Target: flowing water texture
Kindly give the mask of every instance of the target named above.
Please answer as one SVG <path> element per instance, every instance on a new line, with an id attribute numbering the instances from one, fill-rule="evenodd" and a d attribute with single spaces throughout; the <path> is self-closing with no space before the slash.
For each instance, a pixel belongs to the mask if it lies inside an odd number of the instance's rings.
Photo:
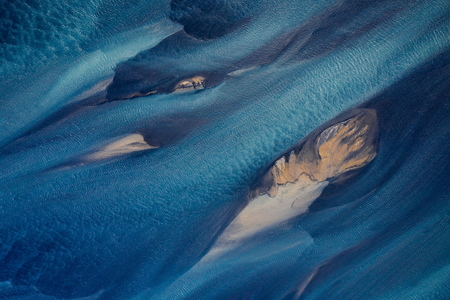
<path id="1" fill-rule="evenodd" d="M 450 89 L 450 2 L 442 0 L 373 1 L 363 0 L 153 0 L 37 0 L 5 1 L 0 2 L 0 299 L 27 300 L 259 299 L 450 299 Z"/>

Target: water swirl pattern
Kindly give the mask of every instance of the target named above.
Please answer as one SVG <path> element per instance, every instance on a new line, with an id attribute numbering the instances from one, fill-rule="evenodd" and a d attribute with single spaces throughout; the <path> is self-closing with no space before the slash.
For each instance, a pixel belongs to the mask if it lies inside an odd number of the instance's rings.
<path id="1" fill-rule="evenodd" d="M 364 0 L 61 0 L 26 0 L 0 2 L 0 288 L 0 300 L 107 300 L 336 299 L 450 299 L 450 76 L 450 1 L 441 0 L 374 1 Z"/>

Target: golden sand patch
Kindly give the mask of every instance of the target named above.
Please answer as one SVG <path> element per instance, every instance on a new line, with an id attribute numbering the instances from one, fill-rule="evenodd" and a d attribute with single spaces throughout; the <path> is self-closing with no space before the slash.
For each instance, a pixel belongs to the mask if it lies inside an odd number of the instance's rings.
<path id="1" fill-rule="evenodd" d="M 304 145 L 302 149 L 297 153 L 293 151 L 277 160 L 270 170 L 270 175 L 273 179 L 273 183 L 268 192 L 272 196 L 276 196 L 279 186 L 294 182 L 299 178 L 301 174 L 305 174 L 313 180 L 322 181 L 336 177 L 348 171 L 360 168 L 366 165 L 374 159 L 377 153 L 376 141 L 378 133 L 378 129 L 376 111 L 368 109 L 362 109 L 354 117 L 329 127 L 323 131 L 314 139 L 308 140 Z"/>

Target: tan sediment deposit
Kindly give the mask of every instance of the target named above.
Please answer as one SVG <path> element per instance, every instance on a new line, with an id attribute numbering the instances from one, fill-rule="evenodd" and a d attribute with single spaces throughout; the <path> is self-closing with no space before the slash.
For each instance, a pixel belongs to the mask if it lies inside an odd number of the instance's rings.
<path id="1" fill-rule="evenodd" d="M 140 134 L 132 134 L 109 144 L 105 146 L 100 150 L 90 154 L 85 159 L 89 161 L 96 161 L 128 154 L 134 152 L 150 149 L 159 148 L 150 145 L 145 142 L 143 136 Z"/>
<path id="2" fill-rule="evenodd" d="M 187 91 L 197 89 L 204 89 L 205 87 L 205 78 L 202 76 L 194 76 L 194 77 L 182 80 L 175 86 L 174 91 L 174 92 Z"/>
<path id="3" fill-rule="evenodd" d="M 301 174 L 306 175 L 315 181 L 324 181 L 328 179 L 335 178 L 348 171 L 360 168 L 366 165 L 373 160 L 377 153 L 378 124 L 375 110 L 367 109 L 360 109 L 353 117 L 329 127 L 321 132 L 316 138 L 312 138 L 306 141 L 301 150 L 297 152 L 294 150 L 277 160 L 267 174 L 272 184 L 268 190 L 269 196 L 276 196 L 279 186 L 297 181 Z"/>
<path id="4" fill-rule="evenodd" d="M 309 207 L 321 194 L 325 187 L 329 184 L 330 180 L 348 171 L 363 167 L 373 160 L 377 153 L 378 125 L 375 111 L 367 109 L 354 110 L 353 116 L 326 128 L 319 133 L 310 135 L 301 146 L 293 150 L 276 161 L 263 178 L 263 185 L 252 192 L 250 201 L 225 229 L 209 252 L 203 257 L 199 264 L 206 263 L 221 256 L 244 243 L 250 238 L 258 233 L 273 227 L 308 211 Z"/>

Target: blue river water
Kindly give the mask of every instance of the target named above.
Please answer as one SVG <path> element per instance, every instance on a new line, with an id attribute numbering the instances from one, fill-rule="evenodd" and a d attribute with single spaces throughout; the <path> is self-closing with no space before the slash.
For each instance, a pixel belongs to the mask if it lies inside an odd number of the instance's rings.
<path id="1" fill-rule="evenodd" d="M 133 0 L 28 0 L 0 2 L 0 299 L 136 299 L 450 299 L 450 84 L 450 2 L 443 0 L 423 1 L 251 0 Z M 376 111 L 379 135 L 376 158 L 346 180 L 332 180 L 305 212 L 251 239 L 248 243 L 207 264 L 200 263 L 224 230 L 246 205 L 252 190 L 272 164 L 300 141 L 358 108 Z M 178 91 L 181 81 L 198 79 L 202 88 Z M 110 149 L 128 137 L 130 147 L 144 147 L 138 151 Z"/>

